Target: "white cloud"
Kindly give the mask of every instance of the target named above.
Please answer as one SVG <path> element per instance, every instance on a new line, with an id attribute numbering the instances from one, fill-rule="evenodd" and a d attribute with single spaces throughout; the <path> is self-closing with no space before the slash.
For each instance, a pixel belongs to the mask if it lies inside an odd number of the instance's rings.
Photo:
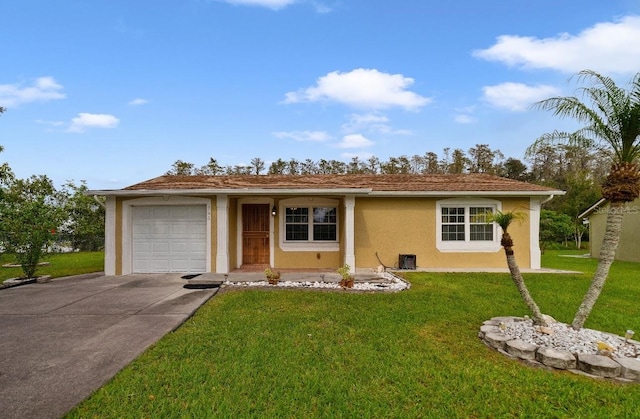
<path id="1" fill-rule="evenodd" d="M 367 138 L 360 134 L 351 134 L 343 137 L 340 143 L 338 143 L 337 147 L 342 148 L 364 148 L 369 147 L 375 144 L 375 143 Z"/>
<path id="2" fill-rule="evenodd" d="M 483 96 L 484 100 L 497 107 L 508 109 L 512 111 L 524 111 L 535 102 L 554 96 L 559 95 L 559 91 L 555 87 L 546 85 L 529 86 L 525 84 L 519 83 L 506 82 L 501 84 L 483 87 Z"/>
<path id="3" fill-rule="evenodd" d="M 141 98 L 136 98 L 128 102 L 129 105 L 135 105 L 133 106 L 143 105 L 149 103 L 149 100 Z"/>
<path id="4" fill-rule="evenodd" d="M 52 100 L 63 99 L 67 96 L 61 92 L 63 86 L 57 83 L 53 77 L 41 77 L 36 79 L 34 83 L 30 86 L 23 86 L 19 84 L 10 84 L 0 85 L 0 105 L 7 107 L 17 106 L 21 104 L 32 102 L 42 102 Z"/>
<path id="5" fill-rule="evenodd" d="M 402 107 L 406 109 L 417 109 L 429 103 L 432 100 L 407 90 L 415 81 L 411 78 L 407 78 L 400 74 L 393 74 L 383 73 L 375 69 L 367 69 L 359 68 L 347 73 L 333 72 L 319 78 L 315 86 L 302 89 L 296 92 L 287 92 L 284 103 L 314 102 L 323 101 L 334 101 L 358 108 L 379 109 L 394 107 Z"/>
<path id="6" fill-rule="evenodd" d="M 585 69 L 592 69 L 599 72 L 630 73 L 637 73 L 640 60 L 640 16 L 627 16 L 617 21 L 598 23 L 584 30 L 577 35 L 564 33 L 552 38 L 540 38 L 511 35 L 503 35 L 498 38 L 496 43 L 489 48 L 475 51 L 474 56 L 487 60 L 502 62 L 508 65 L 526 68 L 545 68 L 569 72 L 575 72 Z"/>
<path id="7" fill-rule="evenodd" d="M 349 133 L 361 131 L 366 131 L 386 134 L 405 135 L 409 135 L 413 134 L 409 130 L 395 129 L 388 124 L 389 118 L 383 115 L 376 113 L 370 113 L 366 114 L 351 114 L 348 121 L 342 125 L 342 131 Z"/>
<path id="8" fill-rule="evenodd" d="M 466 114 L 456 114 L 454 118 L 454 122 L 461 124 L 470 124 L 476 121 L 476 120 L 477 119 L 470 115 Z"/>
<path id="9" fill-rule="evenodd" d="M 470 124 L 476 122 L 477 118 L 473 116 L 476 110 L 476 105 L 471 106 L 456 108 L 455 111 L 454 122 L 461 124 Z"/>
<path id="10" fill-rule="evenodd" d="M 372 113 L 367 114 L 352 114 L 348 116 L 349 121 L 342 125 L 343 131 L 350 132 L 359 131 L 365 129 L 370 129 L 371 127 L 382 126 L 382 125 L 387 126 L 389 120 L 386 116 L 378 114 Z"/>
<path id="11" fill-rule="evenodd" d="M 322 14 L 329 13 L 333 10 L 330 7 L 322 3 L 315 1 L 310 1 L 310 2 L 316 11 L 316 12 Z"/>
<path id="12" fill-rule="evenodd" d="M 279 132 L 275 132 L 272 134 L 278 138 L 285 139 L 292 139 L 296 141 L 303 142 L 323 142 L 331 139 L 331 136 L 327 133 L 323 131 L 295 131 L 287 132 L 281 131 Z"/>
<path id="13" fill-rule="evenodd" d="M 227 3 L 234 5 L 257 6 L 266 7 L 271 9 L 276 10 L 286 7 L 293 4 L 297 2 L 297 0 L 223 0 Z"/>
<path id="14" fill-rule="evenodd" d="M 87 129 L 92 128 L 115 128 L 119 123 L 119 119 L 112 115 L 106 114 L 79 113 L 77 117 L 72 119 L 72 121 L 68 129 L 69 132 L 83 132 Z"/>

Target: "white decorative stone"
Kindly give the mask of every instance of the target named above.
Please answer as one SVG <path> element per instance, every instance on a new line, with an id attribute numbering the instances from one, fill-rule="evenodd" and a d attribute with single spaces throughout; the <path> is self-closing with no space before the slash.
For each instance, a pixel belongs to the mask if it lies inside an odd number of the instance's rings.
<path id="1" fill-rule="evenodd" d="M 552 323 L 542 332 L 540 327 L 534 325 L 530 318 L 506 317 L 496 317 L 484 322 L 478 336 L 489 346 L 510 357 L 522 359 L 527 362 L 540 363 L 546 366 L 592 377 L 612 378 L 621 381 L 629 381 L 640 382 L 640 342 L 609 333 L 583 328 L 575 331 L 570 325 L 559 322 Z M 599 347 L 610 349 L 607 356 L 603 356 L 599 351 Z"/>

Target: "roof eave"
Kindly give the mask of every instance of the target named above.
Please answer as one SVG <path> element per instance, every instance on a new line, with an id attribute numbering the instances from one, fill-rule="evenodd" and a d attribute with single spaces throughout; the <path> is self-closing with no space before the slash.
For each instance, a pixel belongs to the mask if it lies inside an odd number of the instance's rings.
<path id="1" fill-rule="evenodd" d="M 318 195 L 369 194 L 372 190 L 369 188 L 351 188 L 329 189 L 296 189 L 252 188 L 235 188 L 231 189 L 150 189 L 128 190 L 91 190 L 86 192 L 87 195 L 110 196 L 118 196 L 129 197 L 155 195 L 175 195 L 206 196 L 222 194 L 223 195 L 300 195 L 301 193 Z"/>
<path id="2" fill-rule="evenodd" d="M 529 197 L 533 196 L 548 197 L 558 195 L 564 195 L 566 191 L 510 191 L 498 190 L 492 191 L 487 191 L 372 191 L 368 196 L 383 196 L 406 197 L 414 197 L 418 196 L 431 197 L 454 196 L 494 196 Z"/>
<path id="3" fill-rule="evenodd" d="M 581 219 L 588 218 L 591 214 L 605 203 L 606 203 L 608 199 L 602 198 L 599 200 L 594 204 L 586 210 L 577 216 L 577 218 Z"/>
<path id="4" fill-rule="evenodd" d="M 117 190 L 90 190 L 85 193 L 89 195 L 131 197 L 155 195 L 169 196 L 176 195 L 207 196 L 220 194 L 225 195 L 299 195 L 303 194 L 322 195 L 358 195 L 396 197 L 431 197 L 454 196 L 502 196 L 523 197 L 564 195 L 565 191 L 556 190 L 546 191 L 423 191 L 374 191 L 370 188 L 305 189 L 293 189 L 255 188 L 237 189 L 161 189 Z"/>

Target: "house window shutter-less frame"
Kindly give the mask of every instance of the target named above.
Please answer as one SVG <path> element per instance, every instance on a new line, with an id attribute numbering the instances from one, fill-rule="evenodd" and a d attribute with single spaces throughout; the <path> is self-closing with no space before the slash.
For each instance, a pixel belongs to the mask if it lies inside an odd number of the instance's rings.
<path id="1" fill-rule="evenodd" d="M 437 200 L 436 209 L 436 248 L 443 252 L 494 252 L 500 249 L 498 226 L 494 223 L 487 223 L 487 213 L 501 209 L 501 201 L 486 199 L 454 199 Z"/>

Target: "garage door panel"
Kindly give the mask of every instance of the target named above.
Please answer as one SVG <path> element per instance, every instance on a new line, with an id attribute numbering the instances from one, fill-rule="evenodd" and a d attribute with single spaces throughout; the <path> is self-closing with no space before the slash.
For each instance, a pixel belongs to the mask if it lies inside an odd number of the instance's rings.
<path id="1" fill-rule="evenodd" d="M 133 207 L 132 237 L 133 263 L 133 272 L 147 273 L 158 272 L 206 272 L 206 264 L 207 235 L 206 226 L 206 205 L 196 205 L 194 206 L 140 206 Z"/>
<path id="2" fill-rule="evenodd" d="M 147 241 L 143 241 L 137 240 L 133 243 L 133 252 L 139 255 L 142 253 L 149 253 L 151 250 L 151 245 L 152 244 Z"/>
<path id="3" fill-rule="evenodd" d="M 166 224 L 166 220 L 165 222 L 159 223 L 154 223 L 151 228 L 151 234 L 158 236 L 166 236 L 169 234 L 170 230 L 170 226 Z"/>
<path id="4" fill-rule="evenodd" d="M 148 236 L 150 233 L 151 229 L 149 225 L 147 224 L 138 224 L 133 226 L 133 233 L 134 239 L 139 236 Z"/>
<path id="5" fill-rule="evenodd" d="M 166 219 L 170 218 L 171 210 L 171 208 L 166 206 L 155 206 L 150 208 L 150 218 L 157 219 Z"/>
<path id="6" fill-rule="evenodd" d="M 151 251 L 153 253 L 154 253 L 158 256 L 164 257 L 169 255 L 171 247 L 171 243 L 166 241 L 154 241 L 156 242 L 152 242 Z"/>
<path id="7" fill-rule="evenodd" d="M 138 259 L 134 261 L 133 268 L 134 272 L 143 273 L 151 272 L 150 271 L 149 266 L 149 260 L 142 259 Z"/>
<path id="8" fill-rule="evenodd" d="M 192 218 L 192 212 L 190 208 L 184 207 L 175 207 L 171 209 L 170 216 L 172 219 L 183 220 L 188 218 Z"/>
<path id="9" fill-rule="evenodd" d="M 175 241 L 171 243 L 171 252 L 174 254 L 185 254 L 189 253 L 189 243 L 184 241 Z"/>
<path id="10" fill-rule="evenodd" d="M 189 231 L 189 227 L 187 223 L 179 222 L 172 225 L 171 226 L 171 237 L 176 238 L 189 238 L 190 236 Z"/>

